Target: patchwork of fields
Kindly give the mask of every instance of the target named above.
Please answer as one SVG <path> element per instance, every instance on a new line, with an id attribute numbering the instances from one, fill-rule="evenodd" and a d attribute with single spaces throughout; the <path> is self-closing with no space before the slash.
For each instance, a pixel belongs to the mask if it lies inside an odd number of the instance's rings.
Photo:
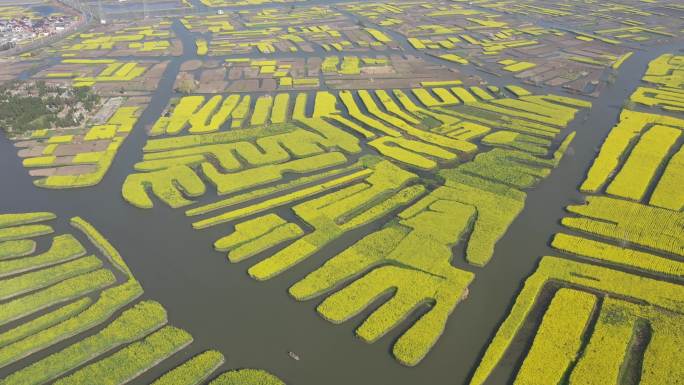
<path id="1" fill-rule="evenodd" d="M 481 384 L 499 361 L 535 307 L 535 301 L 546 287 L 564 287 L 556 291 L 515 380 L 515 384 L 555 383 L 569 374 L 569 384 L 594 384 L 617 383 L 626 375 L 639 377 L 641 384 L 679 383 L 684 376 L 684 368 L 675 361 L 684 353 L 681 348 L 684 290 L 677 280 L 682 278 L 684 263 L 684 195 L 681 188 L 684 175 L 682 140 L 684 120 L 663 114 L 654 108 L 644 112 L 623 108 L 618 124 L 608 134 L 580 189 L 588 195 L 585 203 L 566 207 L 569 215 L 560 222 L 568 231 L 555 234 L 551 244 L 556 250 L 579 259 L 566 260 L 556 257 L 544 257 L 533 275 L 527 278 L 508 316 L 494 336 L 470 384 Z M 645 82 L 667 84 L 682 92 L 684 73 L 676 63 L 684 57 L 667 54 L 652 61 L 644 77 Z M 631 98 L 639 102 L 640 87 Z"/>
<path id="2" fill-rule="evenodd" d="M 684 384 L 684 170 L 684 72 L 682 6 L 667 0 L 571 1 L 383 1 L 324 3 L 310 0 L 191 0 L 179 16 L 112 20 L 72 33 L 60 41 L 8 59 L 0 79 L 31 81 L 59 93 L 63 89 L 92 90 L 100 98 L 79 126 L 8 131 L 8 142 L 21 160 L 1 167 L 24 168 L 21 189 L 38 190 L 45 201 L 30 207 L 17 195 L 0 215 L 0 384 L 121 384 L 128 383 L 277 385 L 316 370 L 294 351 L 285 350 L 292 372 L 280 373 L 268 365 L 246 364 L 238 358 L 225 356 L 223 335 L 202 336 L 198 349 L 190 332 L 173 325 L 165 298 L 150 298 L 125 259 L 142 257 L 123 255 L 97 229 L 102 223 L 92 199 L 106 200 L 114 230 L 146 232 L 125 215 L 165 219 L 178 239 L 205 243 L 187 263 L 187 277 L 206 260 L 221 259 L 220 274 L 238 271 L 249 289 L 297 305 L 296 309 L 325 325 L 315 333 L 362 341 L 352 352 L 377 357 L 379 367 L 418 372 L 468 345 L 468 362 L 458 363 L 458 384 Z M 518 258 L 530 268 L 497 287 L 490 273 L 503 256 Z M 487 315 L 472 342 L 455 340 L 450 332 Z M 265 310 L 239 309 L 231 317 L 274 318 Z M 529 229 L 535 247 L 510 240 L 513 231 Z M 573 174 L 582 174 L 574 186 L 554 189 L 552 184 Z M 0 19 L 29 13 L 20 7 L 0 9 Z M 545 194 L 558 194 L 552 207 L 539 208 Z M 70 220 L 39 209 L 52 204 Z M 163 264 L 167 255 L 150 255 L 150 264 Z M 540 255 L 517 256 L 530 249 L 546 251 Z M 164 277 L 173 285 L 185 285 L 178 277 Z M 359 383 L 355 376 L 330 380 Z M 344 367 L 344 353 L 337 353 L 337 366 Z M 347 324 L 354 333 L 334 334 Z M 264 350 L 283 350 L 282 346 L 258 346 Z M 378 369 L 378 384 L 389 382 Z"/>
<path id="3" fill-rule="evenodd" d="M 69 219 L 73 232 L 52 236 L 46 249 L 46 240 L 33 238 L 55 233 L 49 223 L 57 217 L 48 212 L 0 214 L 0 290 L 2 297 L 0 326 L 12 326 L 0 334 L 0 367 L 4 367 L 56 345 L 75 336 L 82 335 L 81 339 L 39 359 L 2 379 L 1 384 L 34 384 L 50 382 L 58 378 L 55 384 L 100 384 L 125 383 L 153 368 L 160 362 L 184 349 L 193 342 L 192 336 L 182 329 L 169 325 L 166 311 L 162 305 L 152 300 L 139 300 L 145 291 L 114 246 L 86 220 L 76 217 Z M 208 349 L 161 376 L 154 385 L 202 382 L 222 366 L 225 360 L 222 353 Z M 210 383 L 216 385 L 237 383 L 273 385 L 282 384 L 280 380 L 264 371 L 255 369 L 242 369 L 223 373 Z M 79 233 L 90 241 L 87 247 L 72 234 Z M 98 329 L 96 333 L 88 335 L 88 331 Z M 44 309 L 48 311 L 33 318 Z"/>

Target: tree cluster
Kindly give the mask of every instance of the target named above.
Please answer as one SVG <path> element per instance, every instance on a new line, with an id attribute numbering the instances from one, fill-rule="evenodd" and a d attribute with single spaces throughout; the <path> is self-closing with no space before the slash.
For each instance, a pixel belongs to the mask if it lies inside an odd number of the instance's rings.
<path id="1" fill-rule="evenodd" d="M 99 96 L 89 88 L 85 87 L 73 88 L 56 85 L 49 85 L 42 81 L 32 82 L 26 82 L 14 81 L 0 86 L 0 127 L 7 132 L 20 132 L 39 129 L 69 127 L 80 125 L 86 117 L 87 113 L 91 112 L 99 104 Z"/>

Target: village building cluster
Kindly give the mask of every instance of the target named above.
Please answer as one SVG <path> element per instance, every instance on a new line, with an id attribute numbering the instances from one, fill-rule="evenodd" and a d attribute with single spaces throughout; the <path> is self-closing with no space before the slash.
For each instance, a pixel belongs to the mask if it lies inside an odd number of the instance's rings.
<path id="1" fill-rule="evenodd" d="M 58 34 L 68 29 L 80 21 L 80 17 L 75 15 L 52 14 L 47 16 L 40 16 L 29 13 L 22 15 L 17 15 L 17 17 L 0 17 L 0 51 L 10 49 L 20 45 L 29 43 L 38 39 L 47 37 Z"/>

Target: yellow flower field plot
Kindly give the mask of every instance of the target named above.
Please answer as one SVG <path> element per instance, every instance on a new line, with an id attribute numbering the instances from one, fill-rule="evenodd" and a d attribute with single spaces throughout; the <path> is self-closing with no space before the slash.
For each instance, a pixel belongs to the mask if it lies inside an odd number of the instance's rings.
<path id="1" fill-rule="evenodd" d="M 323 73 L 328 74 L 351 75 L 357 75 L 361 73 L 361 67 L 369 65 L 384 64 L 388 63 L 388 59 L 382 59 L 374 60 L 370 58 L 366 58 L 362 61 L 358 56 L 344 56 L 341 58 L 337 56 L 326 56 L 321 64 L 321 69 Z"/>
<path id="2" fill-rule="evenodd" d="M 565 287 L 556 291 L 536 331 L 532 345 L 515 377 L 514 384 L 558 383 L 566 377 L 569 384 L 601 384 L 618 383 L 622 377 L 640 377 L 640 384 L 678 383 L 672 379 L 684 378 L 679 360 L 684 356 L 680 346 L 684 339 L 683 319 L 684 305 L 684 286 L 597 266 L 551 257 L 544 257 L 535 272 L 527 279 L 508 316 L 503 322 L 485 352 L 471 380 L 472 385 L 483 384 L 503 357 L 535 309 L 541 306 L 537 301 L 540 295 L 559 286 Z M 631 368 L 629 374 L 623 371 L 631 362 L 642 362 L 641 367 Z M 643 337 L 648 333 L 650 338 Z"/>
<path id="3" fill-rule="evenodd" d="M 276 60 L 264 59 L 226 59 L 226 74 L 231 83 L 224 88 L 228 91 L 237 92 L 272 91 L 276 89 L 317 89 L 320 85 L 318 73 L 307 69 L 303 59 L 280 59 Z"/>
<path id="4" fill-rule="evenodd" d="M 419 50 L 442 50 L 447 51 L 459 48 L 477 48 L 487 55 L 496 55 L 506 50 L 537 45 L 536 36 L 547 34 L 554 31 L 529 25 L 515 26 L 496 14 L 469 8 L 465 5 L 423 1 L 406 3 L 395 2 L 377 3 L 371 2 L 360 4 L 356 3 L 344 6 L 349 10 L 385 26 L 396 29 L 407 38 L 409 44 Z M 387 22 L 387 20 L 400 20 L 400 22 Z"/>
<path id="5" fill-rule="evenodd" d="M 408 31 L 408 41 L 414 48 L 421 50 L 443 50 L 447 51 L 462 48 L 471 48 L 480 50 L 483 55 L 497 55 L 509 49 L 531 46 L 535 46 L 539 44 L 537 40 L 528 38 L 528 36 L 536 36 L 551 32 L 546 30 L 529 28 L 517 30 L 512 28 L 503 29 L 502 32 L 490 32 L 494 36 L 488 39 L 480 37 L 487 35 L 487 31 L 479 30 L 470 32 L 468 27 L 450 27 L 439 25 L 419 25 L 416 30 Z M 452 30 L 456 30 L 461 33 L 453 33 Z M 495 27 L 494 31 L 501 30 Z"/>
<path id="6" fill-rule="evenodd" d="M 625 376 L 640 378 L 640 384 L 668 383 L 673 378 L 683 378 L 679 365 L 673 364 L 682 354 L 679 341 L 684 335 L 681 325 L 684 300 L 682 286 L 600 267 L 545 257 L 537 271 L 526 282 L 511 312 L 496 334 L 473 377 L 472 384 L 481 384 L 499 361 L 533 307 L 535 299 L 545 282 L 555 281 L 578 290 L 590 289 L 592 294 L 574 290 L 573 294 L 558 292 L 542 321 L 531 348 L 517 375 L 515 384 L 533 384 L 542 376 L 545 383 L 555 383 L 565 376 L 570 367 L 569 384 L 595 384 L 616 383 Z M 552 246 L 562 251 L 595 261 L 645 271 L 651 274 L 680 277 L 684 276 L 684 202 L 680 193 L 671 187 L 666 193 L 664 183 L 658 196 L 666 200 L 664 204 L 653 198 L 647 204 L 603 196 L 589 196 L 586 204 L 569 206 L 568 211 L 574 215 L 563 219 L 562 224 L 570 229 L 591 235 L 594 239 L 562 233 L 554 237 Z M 669 127 L 659 123 L 682 123 L 673 118 L 624 110 L 621 122 L 609 134 L 582 188 L 593 193 L 601 192 L 612 169 L 625 158 L 622 153 L 636 137 L 641 136 L 618 175 L 628 175 L 637 188 L 610 188 L 620 179 L 616 176 L 608 187 L 608 194 L 625 192 L 626 198 L 639 199 L 644 180 L 651 180 L 650 171 L 668 143 L 653 139 Z M 636 361 L 643 362 L 640 372 L 624 374 L 623 368 Z M 595 296 L 597 290 L 608 294 L 599 307 Z M 592 305 L 579 312 L 579 301 L 586 301 L 591 296 Z M 593 314 L 599 314 L 596 323 L 591 330 L 587 321 Z M 647 125 L 651 125 L 652 138 L 641 132 Z M 566 315 L 555 314 L 555 307 L 566 307 Z M 673 157 L 668 166 L 674 171 L 678 165 Z M 646 153 L 637 147 L 649 147 Z M 644 339 L 644 333 L 650 333 L 650 338 Z M 666 173 L 659 179 L 664 182 Z"/>
<path id="7" fill-rule="evenodd" d="M 369 56 L 343 55 L 325 56 L 320 65 L 326 85 L 336 89 L 361 89 L 372 88 L 377 89 L 400 88 L 410 88 L 436 86 L 449 86 L 464 85 L 460 79 L 464 78 L 467 85 L 473 85 L 479 83 L 479 78 L 461 76 L 458 71 L 445 65 L 435 64 L 417 56 L 392 54 L 388 56 L 383 55 Z"/>
<path id="8" fill-rule="evenodd" d="M 499 61 L 499 64 L 505 65 L 504 70 L 511 72 L 518 72 L 522 71 L 536 67 L 535 63 L 521 61 L 517 61 L 509 59 Z"/>
<path id="9" fill-rule="evenodd" d="M 444 65 L 432 63 L 420 57 L 412 55 L 344 55 L 297 57 L 272 59 L 267 57 L 257 58 L 227 58 L 221 67 L 193 60 L 185 62 L 176 80 L 176 89 L 188 84 L 194 84 L 193 93 L 212 94 L 223 92 L 238 93 L 285 91 L 288 90 L 311 90 L 326 86 L 335 89 L 355 90 L 372 88 L 379 89 L 439 86 L 475 85 L 480 83 L 480 78 L 476 76 L 464 77 L 457 71 Z"/>
<path id="10" fill-rule="evenodd" d="M 386 26 L 401 25 L 404 21 L 400 16 L 405 13 L 407 9 L 414 9 L 416 5 L 427 6 L 428 2 L 376 2 L 368 1 L 366 2 L 358 2 L 340 5 L 346 10 L 364 17 L 381 26 Z"/>
<path id="11" fill-rule="evenodd" d="M 120 90 L 149 92 L 155 89 L 168 63 L 168 61 L 160 62 L 150 60 L 142 61 L 127 61 L 112 59 L 66 58 L 59 63 L 42 70 L 32 77 L 36 79 L 43 79 L 50 83 L 71 85 L 75 87 L 92 87 L 101 94 L 108 95 L 120 94 Z"/>
<path id="12" fill-rule="evenodd" d="M 135 62 L 128 62 L 112 61 L 100 72 L 94 76 L 82 76 L 74 78 L 74 86 L 78 86 L 80 84 L 87 84 L 89 85 L 98 82 L 119 82 L 130 81 L 139 77 L 145 72 L 146 68 Z M 91 64 L 84 62 L 79 62 L 78 59 L 66 59 L 62 62 L 70 64 Z"/>
<path id="13" fill-rule="evenodd" d="M 311 117 L 304 116 L 307 94 L 301 94 L 296 103 L 291 103 L 287 94 L 280 94 L 275 97 L 262 96 L 253 101 L 250 96 L 231 95 L 225 98 L 215 96 L 207 100 L 201 96 L 186 97 L 180 100 L 170 116 L 160 118 L 151 130 L 152 135 L 166 134 L 171 135 L 188 132 L 194 135 L 152 140 L 146 146 L 143 161 L 136 165 L 136 170 L 152 172 L 130 175 L 123 187 L 124 198 L 137 206 L 151 207 L 152 203 L 147 196 L 145 188 L 150 185 L 153 193 L 175 208 L 193 203 L 185 198 L 181 191 L 191 196 L 203 195 L 205 188 L 204 184 L 190 167 L 199 167 L 218 189 L 224 193 L 249 186 L 257 186 L 278 181 L 288 172 L 306 173 L 346 163 L 348 158 L 343 153 L 354 154 L 360 151 L 358 140 L 352 135 L 336 127 L 315 114 Z M 233 176 L 220 171 L 207 159 L 217 159 L 221 169 L 236 172 Z M 234 130 L 228 131 L 218 131 L 226 123 Z M 245 178 L 238 175 L 241 169 L 251 177 Z M 336 150 L 329 154 L 323 154 L 323 149 Z M 300 125 L 288 123 L 291 119 L 296 120 Z M 235 177 L 241 180 L 236 183 L 232 181 Z"/>
<path id="14" fill-rule="evenodd" d="M 625 265 L 660 273 L 681 276 L 682 264 L 681 260 L 684 255 L 684 237 L 682 233 L 684 213 L 603 196 L 587 197 L 587 204 L 568 206 L 568 211 L 576 215 L 562 219 L 562 225 L 574 230 L 605 239 L 605 242 L 570 242 L 574 239 L 563 236 L 554 242 L 554 246 L 569 252 L 594 259 L 604 260 L 616 264 Z M 647 249 L 643 253 L 637 249 Z M 621 247 L 616 247 L 613 243 L 617 243 Z M 606 250 L 614 252 L 609 254 Z"/>
<path id="15" fill-rule="evenodd" d="M 207 32 L 218 33 L 228 31 L 232 31 L 236 28 L 233 25 L 232 15 L 208 15 L 203 17 L 196 15 L 188 15 L 179 20 L 188 31 L 205 33 Z"/>
<path id="16" fill-rule="evenodd" d="M 354 3 L 343 6 L 348 10 L 402 34 L 409 45 L 415 49 L 444 60 L 445 62 L 479 67 L 486 71 L 505 76 L 511 74 L 532 84 L 562 87 L 581 93 L 597 96 L 605 85 L 604 75 L 612 68 L 617 69 L 631 56 L 630 48 L 608 39 L 592 38 L 593 34 L 587 34 L 574 30 L 544 27 L 531 22 L 523 22 L 507 14 L 507 1 L 490 2 L 484 1 L 474 4 L 418 1 L 414 2 L 374 2 Z M 485 9 L 494 7 L 494 13 Z M 511 4 L 511 8 L 515 9 L 517 4 Z"/>
<path id="17" fill-rule="evenodd" d="M 342 322 L 362 311 L 379 294 L 393 288 L 399 288 L 396 297 L 368 318 L 357 331 L 358 335 L 368 342 L 373 342 L 389 331 L 411 313 L 411 309 L 425 301 L 434 300 L 438 303 L 433 310 L 401 337 L 394 347 L 394 354 L 403 364 L 414 365 L 420 361 L 440 335 L 449 314 L 463 295 L 473 275 L 451 267 L 449 246 L 459 238 L 448 230 L 458 231 L 465 223 L 450 220 L 460 209 L 470 213 L 471 208 L 451 207 L 445 203 L 444 212 L 420 215 L 406 221 L 385 233 L 372 236 L 371 242 L 363 241 L 335 259 L 321 271 L 317 271 L 291 288 L 292 294 L 302 301 L 329 290 L 340 281 L 389 259 L 386 267 L 379 267 L 343 290 L 327 298 L 319 308 L 320 314 L 333 322 Z M 282 218 L 269 214 L 238 224 L 234 233 L 215 242 L 217 249 L 230 252 L 231 261 L 236 262 L 294 239 L 294 242 L 250 268 L 249 272 L 255 279 L 264 280 L 276 275 L 314 254 L 328 243 L 349 231 L 371 222 L 417 199 L 425 190 L 415 175 L 378 158 L 363 158 L 354 173 L 287 194 L 228 213 L 214 219 L 197 222 L 196 227 L 242 217 L 340 186 L 344 187 L 321 197 L 295 205 L 293 209 L 296 215 L 316 230 L 306 235 L 297 223 L 287 223 Z M 429 242 L 429 231 L 443 232 L 434 242 L 434 251 L 420 260 L 414 260 L 406 248 L 416 244 L 419 239 Z M 392 258 L 405 267 L 392 266 Z M 385 249 L 388 255 L 373 254 Z M 377 241 L 383 242 L 378 249 Z"/>
<path id="18" fill-rule="evenodd" d="M 665 42 L 678 35 L 680 27 L 678 19 L 678 6 L 674 3 L 659 1 L 604 2 L 598 3 L 591 0 L 584 0 L 569 2 L 557 0 L 544 1 L 536 0 L 510 1 L 485 0 L 478 2 L 478 6 L 495 11 L 512 14 L 516 14 L 549 20 L 553 23 L 561 24 L 576 33 L 581 40 L 598 40 L 613 44 L 628 43 L 632 44 Z"/>
<path id="19" fill-rule="evenodd" d="M 198 56 L 203 56 L 207 54 L 208 50 L 207 41 L 204 39 L 200 38 L 195 40 L 196 48 L 196 52 Z"/>
<path id="20" fill-rule="evenodd" d="M 73 233 L 55 235 L 52 226 L 46 222 L 54 219 L 56 215 L 46 212 L 17 214 L 0 214 L 0 297 L 3 301 L 0 305 L 0 368 L 13 367 L 0 382 L 7 385 L 47 383 L 64 384 L 101 384 L 126 383 L 149 371 L 161 371 L 156 365 L 185 349 L 194 341 L 188 332 L 168 324 L 167 311 L 155 300 L 139 300 L 144 291 L 120 254 L 95 227 L 80 217 L 70 218 Z M 219 351 L 209 350 L 190 358 L 156 380 L 155 384 L 200 383 L 222 367 L 226 359 Z M 222 373 L 223 380 L 239 377 L 246 381 L 277 385 L 284 383 L 264 371 L 247 369 Z M 36 253 L 38 237 L 49 238 L 49 247 Z M 60 348 L 50 355 L 40 354 L 59 344 Z M 78 234 L 88 240 L 88 245 L 82 244 L 74 234 Z M 226 383 L 216 380 L 215 384 Z"/>
<path id="21" fill-rule="evenodd" d="M 639 87 L 632 95 L 630 100 L 648 106 L 658 106 L 666 110 L 671 111 L 684 112 L 684 56 L 680 56 L 669 54 L 665 54 L 650 62 L 647 71 L 642 80 L 653 85 L 648 87 Z"/>
<path id="22" fill-rule="evenodd" d="M 191 96 L 180 99 L 170 116 L 160 118 L 151 130 L 151 135 L 169 134 L 176 135 L 186 130 L 190 133 L 218 132 L 223 125 L 234 129 L 246 126 L 258 126 L 265 122 L 284 123 L 289 117 L 315 130 L 330 129 L 330 122 L 366 137 L 369 145 L 384 155 L 411 166 L 432 171 L 441 163 L 447 163 L 471 156 L 477 151 L 477 146 L 467 140 L 483 137 L 484 144 L 526 151 L 536 154 L 546 154 L 549 138 L 553 138 L 574 116 L 576 109 L 559 105 L 553 102 L 574 104 L 578 107 L 588 107 L 588 103 L 573 99 L 550 96 L 522 96 L 517 100 L 478 101 L 467 89 L 461 87 L 445 88 L 437 87 L 432 89 L 418 88 L 411 90 L 416 98 L 426 108 L 418 107 L 408 95 L 400 90 L 393 90 L 393 97 L 386 91 L 340 91 L 337 95 L 327 92 L 316 92 L 314 113 L 309 117 L 304 112 L 308 94 L 300 93 L 295 100 L 287 96 L 262 96 L 254 100 L 249 96 L 231 95 L 225 98 L 214 96 L 207 100 L 204 96 Z M 498 118 L 487 118 L 498 113 L 511 113 L 514 121 L 535 120 L 541 124 L 529 123 L 524 127 L 505 126 L 513 130 L 486 135 L 491 129 L 484 124 L 497 124 Z M 436 112 L 431 109 L 461 104 L 463 112 Z M 360 99 L 361 105 L 356 102 L 355 95 Z M 351 119 L 345 117 L 342 108 Z"/>
<path id="23" fill-rule="evenodd" d="M 684 120 L 668 116 L 634 111 L 624 109 L 621 114 L 620 121 L 610 132 L 581 187 L 583 192 L 598 193 L 604 191 L 614 196 L 640 201 L 647 199 L 650 204 L 678 211 L 684 209 L 684 197 L 679 190 L 678 183 L 681 176 L 681 139 L 684 128 Z M 652 185 L 655 187 L 649 198 L 648 194 Z"/>
<path id="24" fill-rule="evenodd" d="M 172 207 L 191 206 L 212 185 L 222 198 L 187 209 L 186 215 L 197 218 L 192 227 L 202 229 L 228 223 L 235 230 L 215 242 L 215 249 L 227 253 L 229 261 L 250 263 L 249 274 L 258 281 L 268 280 L 319 254 L 328 244 L 366 225 L 385 222 L 386 226 L 355 239 L 355 243 L 290 287 L 290 294 L 299 301 L 325 296 L 317 311 L 334 324 L 344 322 L 363 311 L 384 292 L 394 295 L 368 316 L 355 333 L 370 344 L 389 332 L 426 302 L 433 306 L 394 343 L 393 354 L 399 362 L 409 366 L 419 363 L 438 340 L 452 311 L 465 295 L 474 274 L 452 267 L 453 246 L 465 241 L 465 254 L 460 257 L 477 266 L 484 266 L 492 256 L 495 245 L 524 207 L 527 190 L 537 185 L 558 164 L 575 134 L 560 134 L 581 109 L 591 107 L 587 101 L 551 95 L 533 95 L 519 87 L 495 95 L 482 88 L 464 88 L 445 81 L 444 87 L 367 91 L 351 91 L 264 95 L 254 98 L 239 95 L 182 97 L 169 113 L 157 121 L 150 134 L 166 136 L 148 140 L 143 157 L 122 187 L 123 198 L 137 207 L 152 208 L 154 196 Z M 313 112 L 306 111 L 308 99 L 313 98 Z M 432 171 L 435 180 L 418 176 Z M 258 255 L 265 256 L 256 263 L 247 261 Z M 296 218 L 280 214 L 292 211 Z M 563 143 L 552 144 L 557 136 Z"/>
<path id="25" fill-rule="evenodd" d="M 209 49 L 210 55 L 242 54 L 256 52 L 266 54 L 278 52 L 313 52 L 314 47 L 319 47 L 326 51 L 333 52 L 348 52 L 370 50 L 398 49 L 398 44 L 385 34 L 377 29 L 362 29 L 346 27 L 342 29 L 338 29 L 334 26 L 322 24 L 322 25 L 283 28 L 279 27 L 272 27 L 222 32 L 210 41 Z"/>
<path id="26" fill-rule="evenodd" d="M 147 102 L 146 98 L 131 98 L 125 101 L 121 97 L 110 99 L 103 105 L 92 123 L 72 129 L 46 129 L 33 131 L 26 137 L 13 138 L 16 147 L 20 147 L 19 156 L 23 158 L 23 166 L 29 169 L 30 175 L 40 177 L 33 182 L 38 187 L 57 189 L 85 187 L 99 183 L 108 171 L 120 147 L 132 129 Z"/>
<path id="27" fill-rule="evenodd" d="M 588 197 L 585 205 L 568 206 L 568 210 L 576 216 L 563 218 L 562 224 L 569 228 L 602 239 L 592 240 L 570 234 L 557 234 L 552 245 L 561 250 L 584 257 L 664 275 L 681 277 L 684 273 L 684 231 L 684 194 L 681 190 L 681 182 L 684 175 L 684 151 L 681 146 L 684 135 L 684 120 L 661 114 L 623 109 L 618 124 L 610 131 L 580 188 L 584 192 L 598 195 Z M 682 87 L 669 64 L 677 61 L 670 55 L 664 55 L 652 62 L 644 78 L 653 83 Z M 631 96 L 633 100 L 641 95 L 642 86 Z"/>
<path id="28" fill-rule="evenodd" d="M 330 7 L 322 6 L 286 9 L 278 8 L 240 11 L 229 15 L 203 16 L 189 16 L 182 19 L 183 25 L 190 31 L 211 33 L 211 38 L 208 42 L 208 55 L 218 55 L 247 54 L 257 52 L 264 54 L 304 52 L 313 53 L 318 48 L 331 52 L 360 52 L 372 50 L 398 50 L 400 45 L 384 32 L 376 28 L 361 26 L 348 17 Z"/>
<path id="29" fill-rule="evenodd" d="M 536 271 L 527 279 L 510 312 L 491 341 L 471 379 L 471 385 L 483 384 L 505 357 L 510 360 L 510 348 L 521 345 L 519 332 L 533 325 L 535 331 L 529 351 L 525 352 L 512 384 L 564 383 L 575 384 L 606 384 L 630 382 L 644 384 L 680 383 L 684 373 L 679 361 L 684 355 L 681 344 L 684 340 L 684 286 L 675 282 L 684 275 L 684 197 L 680 191 L 683 178 L 681 139 L 684 121 L 668 116 L 623 109 L 619 123 L 610 131 L 580 189 L 590 194 L 584 203 L 567 206 L 568 215 L 560 223 L 569 231 L 556 234 L 550 244 L 559 251 L 592 262 L 586 263 L 554 257 L 543 257 Z M 544 312 L 539 324 L 535 313 Z"/>
<path id="30" fill-rule="evenodd" d="M 296 7 L 278 7 L 268 8 L 260 7 L 249 10 L 241 10 L 237 12 L 244 27 L 256 27 L 270 25 L 309 25 L 322 22 L 324 23 L 347 20 L 342 14 L 330 6 L 316 5 L 317 6 Z"/>
<path id="31" fill-rule="evenodd" d="M 56 52 L 69 56 L 75 53 L 82 57 L 149 55 L 153 56 L 166 55 L 180 55 L 182 47 L 170 29 L 170 22 L 166 21 L 138 24 L 124 23 L 115 23 L 111 25 L 99 26 L 82 33 L 69 36 L 57 47 Z"/>
<path id="32" fill-rule="evenodd" d="M 683 174 L 684 152 L 681 147 L 684 128 L 684 119 L 653 113 L 639 112 L 623 108 L 619 123 L 611 130 L 581 187 L 582 191 L 596 194 L 604 192 L 610 195 L 635 201 L 654 206 L 676 211 L 684 211 L 684 195 L 679 187 Z M 665 54 L 650 63 L 643 80 L 650 83 L 658 85 L 658 88 L 640 87 L 631 95 L 630 100 L 652 107 L 659 106 L 666 110 L 679 111 L 678 97 L 659 99 L 658 91 L 681 93 L 684 88 L 684 70 L 680 68 L 684 63 L 681 56 Z M 657 97 L 653 98 L 644 96 L 653 91 Z"/>
<path id="33" fill-rule="evenodd" d="M 602 239 L 592 240 L 573 235 L 557 234 L 552 244 L 555 248 L 587 258 L 655 273 L 680 277 L 684 275 L 684 213 L 684 195 L 681 190 L 681 182 L 684 175 L 684 151 L 680 148 L 684 120 L 666 116 L 632 111 L 624 109 L 620 121 L 610 132 L 581 187 L 584 192 L 601 195 L 588 197 L 585 205 L 568 206 L 568 211 L 576 215 L 562 219 L 562 224 L 570 229 Z"/>

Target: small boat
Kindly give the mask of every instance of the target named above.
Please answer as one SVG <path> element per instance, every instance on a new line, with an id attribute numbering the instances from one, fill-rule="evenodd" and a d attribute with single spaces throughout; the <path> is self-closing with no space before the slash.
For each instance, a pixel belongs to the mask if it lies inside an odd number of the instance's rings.
<path id="1" fill-rule="evenodd" d="M 295 353 L 291 351 L 289 351 L 288 354 L 291 358 L 297 361 L 301 360 L 300 359 L 300 357 Z"/>

